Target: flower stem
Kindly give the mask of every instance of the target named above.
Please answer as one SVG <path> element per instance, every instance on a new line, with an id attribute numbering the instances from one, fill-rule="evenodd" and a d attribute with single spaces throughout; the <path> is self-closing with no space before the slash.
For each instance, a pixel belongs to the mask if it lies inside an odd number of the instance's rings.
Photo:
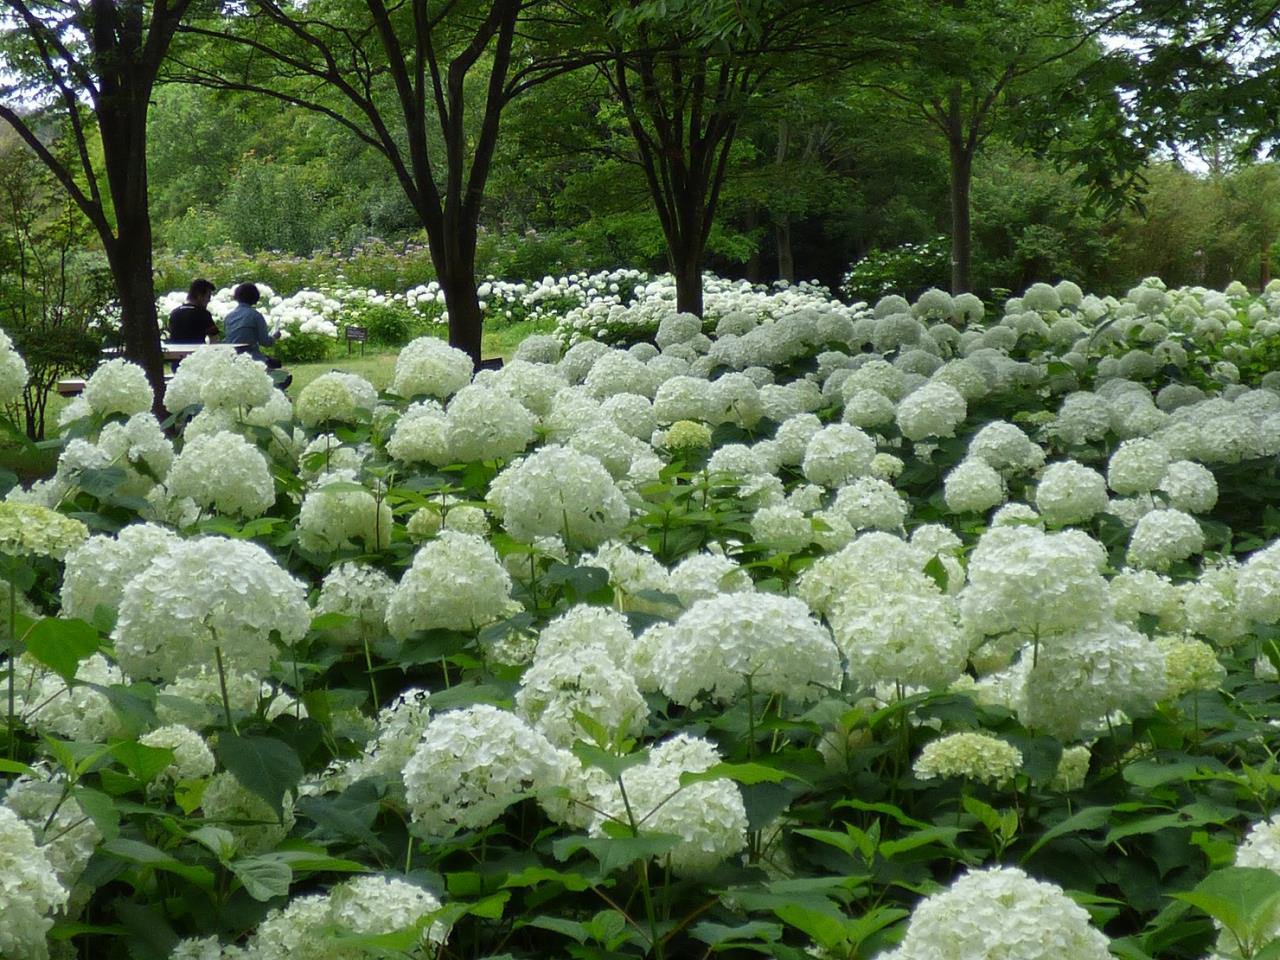
<path id="1" fill-rule="evenodd" d="M 228 691 L 222 655 L 220 646 L 215 645 L 215 655 L 220 684 L 220 688 L 224 709 L 227 729 L 238 734 L 233 722 L 230 708 Z"/>

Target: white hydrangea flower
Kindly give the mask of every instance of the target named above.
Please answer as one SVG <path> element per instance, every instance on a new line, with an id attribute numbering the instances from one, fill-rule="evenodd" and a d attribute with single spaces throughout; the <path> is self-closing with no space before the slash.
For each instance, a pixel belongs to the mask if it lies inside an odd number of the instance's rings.
<path id="1" fill-rule="evenodd" d="M 61 594 L 63 616 L 93 622 L 97 606 L 104 606 L 115 616 L 126 583 L 149 565 L 152 560 L 178 541 L 178 537 L 171 530 L 154 524 L 142 523 L 125 526 L 114 538 L 96 534 L 67 554 Z"/>
<path id="2" fill-rule="evenodd" d="M 526 543 L 543 536 L 559 535 L 571 546 L 591 548 L 618 535 L 631 516 L 629 506 L 608 472 L 596 458 L 571 448 L 552 445 L 540 449 L 505 468 L 491 483 L 489 497 L 506 530 L 516 539 Z"/>
<path id="3" fill-rule="evenodd" d="M 679 617 L 654 655 L 653 669 L 665 693 L 679 704 L 692 704 L 705 697 L 724 704 L 738 698 L 747 687 L 748 674 L 754 691 L 763 695 L 778 694 L 802 703 L 820 697 L 825 689 L 840 687 L 840 656 L 827 630 L 811 618 L 805 603 L 791 598 L 755 593 L 735 593 L 697 601 Z"/>
<path id="4" fill-rule="evenodd" d="M 1091 393 L 1074 393 L 1066 397 L 1056 419 L 1050 428 L 1052 433 L 1069 446 L 1075 446 L 1103 438 L 1111 428 L 1112 413 L 1110 404 L 1104 397 Z"/>
<path id="5" fill-rule="evenodd" d="M 439 714 L 427 727 L 403 770 L 407 801 L 413 821 L 430 834 L 448 836 L 462 829 L 478 829 L 495 821 L 509 805 L 530 792 L 559 784 L 567 757 L 517 715 L 483 704 Z"/>
<path id="6" fill-rule="evenodd" d="M 1086 521 L 1107 508 L 1109 501 L 1105 480 L 1100 473 L 1073 460 L 1052 463 L 1044 470 L 1036 487 L 1035 505 L 1046 522 L 1055 527 Z"/>
<path id="7" fill-rule="evenodd" d="M 24 360 L 14 349 L 12 340 L 4 331 L 0 329 L 0 405 L 6 406 L 14 402 L 21 396 L 29 377 L 28 370 Z"/>
<path id="8" fill-rule="evenodd" d="M 1182 602 L 1182 593 L 1169 579 L 1151 570 L 1122 570 L 1109 580 L 1109 588 L 1116 619 L 1123 623 L 1136 623 L 1140 615 L 1147 614 L 1158 617 L 1160 626 L 1165 629 L 1180 629 L 1185 619 Z"/>
<path id="9" fill-rule="evenodd" d="M 472 380 L 473 364 L 470 356 L 435 337 L 420 337 L 403 347 L 397 358 L 390 392 L 409 399 L 424 395 L 444 399 L 459 391 Z"/>
<path id="10" fill-rule="evenodd" d="M 76 910 L 89 891 L 77 886 L 89 861 L 103 840 L 101 833 L 79 804 L 63 774 L 52 774 L 44 767 L 36 767 L 31 774 L 19 776 L 11 782 L 3 798 L 4 806 L 15 813 L 31 828 L 41 852 L 46 857 L 59 883 L 72 893 L 67 909 Z"/>
<path id="11" fill-rule="evenodd" d="M 1145 514 L 1137 523 L 1130 538 L 1127 559 L 1131 565 L 1141 568 L 1156 570 L 1165 570 L 1173 563 L 1202 552 L 1204 548 L 1204 534 L 1198 522 L 1190 515 L 1174 509 L 1157 509 Z"/>
<path id="12" fill-rule="evenodd" d="M 970 441 L 967 453 L 968 458 L 981 460 L 1002 473 L 1010 473 L 1035 470 L 1043 465 L 1045 457 L 1043 449 L 1026 435 L 1020 427 L 1006 421 L 992 421 L 981 428 Z"/>
<path id="13" fill-rule="evenodd" d="M 86 382 L 82 396 L 97 415 L 123 414 L 129 416 L 151 410 L 154 396 L 145 372 L 142 368 L 124 359 L 112 359 L 100 365 Z"/>
<path id="14" fill-rule="evenodd" d="M 1216 690 L 1226 675 L 1226 670 L 1219 661 L 1213 648 L 1204 642 L 1184 636 L 1163 635 L 1156 638 L 1156 643 L 1164 656 L 1166 688 L 1164 696 L 1171 699 L 1176 699 L 1193 690 Z"/>
<path id="15" fill-rule="evenodd" d="M 725 778 L 701 781 L 683 787 L 680 782 L 681 774 L 705 772 L 721 761 L 717 749 L 707 741 L 682 733 L 654 747 L 646 763 L 628 768 L 621 776 L 627 799 L 615 781 L 599 782 L 592 791 L 592 806 L 598 811 L 589 828 L 594 836 L 605 836 L 605 824 L 611 822 L 637 828 L 640 836 L 650 833 L 675 835 L 681 839 L 668 853 L 673 872 L 684 877 L 702 874 L 741 852 L 746 846 L 747 817 L 742 796 L 736 784 Z"/>
<path id="16" fill-rule="evenodd" d="M 67 902 L 69 892 L 57 879 L 50 863 L 42 850 L 38 848 L 31 828 L 6 806 L 0 806 L 0 875 L 3 879 L 0 919 L 0 955 L 18 960 L 42 960 L 49 956 L 45 935 L 54 923 L 51 914 Z"/>
<path id="17" fill-rule="evenodd" d="M 176 542 L 124 585 L 114 637 L 116 658 L 124 672 L 135 678 L 156 677 L 169 680 L 215 666 L 215 649 L 220 650 L 226 666 L 236 672 L 265 673 L 277 651 L 268 634 L 278 630 L 282 643 L 291 644 L 306 634 L 311 618 L 303 585 L 286 573 L 263 547 L 250 542 L 219 537 L 199 537 Z M 175 576 L 173 571 L 190 571 L 187 575 Z"/>
<path id="18" fill-rule="evenodd" d="M 336 761 L 326 770 L 317 786 L 321 790 L 342 790 L 361 779 L 386 778 L 403 789 L 402 771 L 419 743 L 430 720 L 429 692 L 420 688 L 411 688 L 398 694 L 392 702 L 380 710 L 374 723 L 374 735 L 365 745 L 360 757 Z"/>
<path id="19" fill-rule="evenodd" d="M 1023 758 L 1020 750 L 1005 740 L 984 733 L 967 731 L 944 736 L 926 744 L 913 766 L 913 773 L 918 779 L 959 778 L 1001 786 L 1011 781 L 1021 769 Z"/>
<path id="20" fill-rule="evenodd" d="M 842 396 L 847 400 L 863 388 L 877 391 L 895 403 L 902 398 L 905 391 L 905 374 L 883 358 L 874 358 L 860 365 L 841 385 Z"/>
<path id="21" fill-rule="evenodd" d="M 967 584 L 960 598 L 962 616 L 980 635 L 1001 634 L 1013 630 L 1042 634 L 1073 630 L 1110 613 L 1108 585 L 1099 572 L 1107 561 L 1104 548 L 1085 534 L 1075 531 L 1047 534 L 1032 526 L 996 526 L 983 535 L 970 557 Z"/>
<path id="22" fill-rule="evenodd" d="M 1170 506 L 1186 513 L 1201 514 L 1210 512 L 1218 502 L 1219 490 L 1215 476 L 1209 469 L 1198 463 L 1179 459 L 1169 464 L 1158 488 L 1168 499 Z"/>
<path id="23" fill-rule="evenodd" d="M 1132 716 L 1148 713 L 1166 691 L 1164 654 L 1158 645 L 1134 629 L 1112 622 L 1057 636 L 1051 643 L 1041 643 L 1027 675 L 1021 701 L 1016 708 L 1023 725 L 1045 732 L 1064 741 L 1080 739 L 1103 727 L 1105 716 L 1119 709 Z M 1023 660 L 1033 653 L 1024 649 Z"/>
<path id="24" fill-rule="evenodd" d="M 481 537 L 447 530 L 418 549 L 412 564 L 396 587 L 387 609 L 386 622 L 393 636 L 403 639 L 417 632 L 434 629 L 473 630 L 507 615 L 513 604 L 510 595 L 512 581 L 492 547 Z"/>
<path id="25" fill-rule="evenodd" d="M 274 384 L 264 364 L 246 354 L 238 354 L 233 346 L 225 344 L 200 346 L 184 359 L 165 391 L 165 408 L 177 412 L 196 405 L 233 410 L 261 406 L 268 403 L 274 390 Z"/>
<path id="26" fill-rule="evenodd" d="M 354 547 L 357 540 L 369 552 L 384 549 L 389 545 L 394 522 L 390 506 L 343 473 L 332 473 L 305 494 L 299 513 L 297 530 L 299 547 L 312 552 L 330 552 Z"/>
<path id="27" fill-rule="evenodd" d="M 912 441 L 935 437 L 953 437 L 956 427 L 963 423 L 967 414 L 967 406 L 964 398 L 956 389 L 941 382 L 930 382 L 911 392 L 899 402 L 896 417 L 899 428 L 903 436 Z"/>
<path id="28" fill-rule="evenodd" d="M 223 431 L 198 437 L 186 444 L 174 462 L 167 479 L 167 490 L 170 498 L 189 498 L 202 508 L 226 514 L 251 518 L 259 516 L 274 504 L 276 498 L 275 485 L 266 460 L 261 451 L 238 434 Z"/>
<path id="29" fill-rule="evenodd" d="M 1215 566 L 1206 566 L 1198 580 L 1183 587 L 1182 599 L 1188 629 L 1220 645 L 1232 645 L 1250 633 L 1250 620 L 1237 599 L 1237 582 L 1242 567 L 1234 561 L 1227 561 Z"/>
<path id="30" fill-rule="evenodd" d="M 112 463 L 125 469 L 129 478 L 128 483 L 122 486 L 122 492 L 145 495 L 157 481 L 164 481 L 174 459 L 173 446 L 153 414 L 149 411 L 131 416 L 125 423 L 112 422 L 105 425 L 99 435 L 98 446 Z"/>
<path id="31" fill-rule="evenodd" d="M 654 415 L 659 424 L 668 424 L 681 420 L 710 421 L 716 406 L 711 382 L 699 377 L 681 375 L 669 378 L 657 387 L 653 400 Z"/>
<path id="32" fill-rule="evenodd" d="M 1112 490 L 1123 496 L 1152 492 L 1161 483 L 1169 466 L 1170 458 L 1163 446 L 1154 440 L 1139 438 L 1124 440 L 1110 458 L 1107 473 L 1107 481 Z"/>
<path id="33" fill-rule="evenodd" d="M 327 614 L 339 614 L 353 618 L 352 622 L 326 631 L 327 635 L 342 643 L 355 646 L 380 640 L 386 633 L 385 619 L 388 606 L 396 584 L 387 574 L 369 565 L 347 561 L 334 566 L 324 577 L 314 611 L 317 617 Z"/>
<path id="34" fill-rule="evenodd" d="M 396 422 L 387 444 L 387 453 L 395 459 L 408 463 L 426 462 L 438 466 L 448 465 L 454 458 L 449 445 L 449 423 L 444 411 L 435 401 L 427 400 L 412 404 Z"/>
<path id="35" fill-rule="evenodd" d="M 1111 956 L 1107 938 L 1091 926 L 1089 914 L 1054 884 L 1036 881 L 1017 868 L 995 867 L 984 870 L 972 870 L 944 890 L 926 898 L 915 908 L 901 946 L 884 956 L 883 960 L 1081 960 L 1108 960 Z"/>
<path id="36" fill-rule="evenodd" d="M 983 513 L 1003 502 L 1006 495 L 1002 476 L 986 461 L 971 456 L 954 467 L 944 478 L 944 499 L 948 509 L 954 513 L 976 512 Z"/>
<path id="37" fill-rule="evenodd" d="M 876 452 L 876 442 L 861 430 L 849 424 L 829 424 L 814 434 L 805 448 L 802 470 L 809 483 L 825 486 L 840 486 L 858 477 L 867 475 Z"/>
<path id="38" fill-rule="evenodd" d="M 448 430 L 448 447 L 457 462 L 496 460 L 509 460 L 521 454 L 533 439 L 535 418 L 518 400 L 499 390 L 473 384 L 460 390 L 452 399 L 447 410 Z"/>
<path id="39" fill-rule="evenodd" d="M 671 570 L 669 578 L 669 591 L 677 596 L 684 607 L 690 607 L 698 600 L 709 599 L 718 595 L 754 591 L 754 585 L 748 572 L 731 558 L 711 553 L 696 553 L 687 557 Z"/>
<path id="40" fill-rule="evenodd" d="M 368 381 L 358 375 L 336 371 L 332 371 L 321 375 L 303 387 L 296 400 L 296 413 L 300 422 L 307 426 L 336 422 L 357 423 L 367 420 L 377 403 L 377 391 Z"/>
<path id="41" fill-rule="evenodd" d="M 1092 757 L 1090 747 L 1083 745 L 1075 745 L 1064 749 L 1054 776 L 1050 783 L 1050 789 L 1065 793 L 1077 791 L 1083 787 L 1086 781 Z"/>
<path id="42" fill-rule="evenodd" d="M 842 518 L 855 529 L 900 530 L 909 512 L 909 505 L 905 498 L 888 482 L 864 475 L 839 488 L 829 513 Z"/>
<path id="43" fill-rule="evenodd" d="M 847 395 L 842 415 L 842 423 L 869 430 L 879 428 L 895 421 L 896 407 L 893 401 L 879 391 L 863 387 Z"/>
<path id="44" fill-rule="evenodd" d="M 637 735 L 642 732 L 649 710 L 633 678 L 605 646 L 589 643 L 544 653 L 542 643 L 533 663 L 523 676 L 515 700 L 516 710 L 555 745 L 568 748 L 577 740 L 591 741 L 592 737 L 579 724 L 576 714 L 581 713 L 591 718 L 612 735 Z"/>
<path id="45" fill-rule="evenodd" d="M 64 678 L 24 655 L 17 660 L 16 671 L 21 680 L 17 685 L 15 702 L 16 714 L 30 727 L 38 733 L 84 742 L 102 742 L 123 733 L 123 727 L 107 696 L 94 686 L 109 686 L 125 682 L 121 670 L 100 654 L 94 654 L 79 663 L 75 675 L 76 682 L 69 685 Z"/>
<path id="46" fill-rule="evenodd" d="M 757 543 L 765 544 L 780 553 L 794 553 L 804 549 L 813 541 L 813 528 L 809 518 L 800 510 L 787 504 L 779 504 L 760 508 L 753 514 L 750 522 L 752 537 Z"/>

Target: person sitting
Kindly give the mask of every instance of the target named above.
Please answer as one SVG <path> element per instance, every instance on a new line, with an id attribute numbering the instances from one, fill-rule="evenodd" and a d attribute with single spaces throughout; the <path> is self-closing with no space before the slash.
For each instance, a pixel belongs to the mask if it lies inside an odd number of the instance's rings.
<path id="1" fill-rule="evenodd" d="M 237 304 L 227 315 L 224 321 L 224 334 L 227 342 L 246 345 L 249 354 L 266 365 L 270 371 L 282 370 L 282 363 L 278 359 L 264 355 L 261 348 L 274 345 L 277 337 L 268 329 L 264 316 L 254 306 L 260 299 L 260 291 L 255 284 L 247 282 L 234 287 L 233 296 Z M 291 376 L 282 372 L 282 376 L 273 375 L 281 389 L 287 388 L 292 381 Z"/>
<path id="2" fill-rule="evenodd" d="M 183 344 L 200 344 L 217 341 L 220 331 L 208 307 L 216 287 L 208 279 L 198 278 L 190 284 L 185 303 L 174 309 L 169 316 L 169 342 Z M 172 369 L 176 371 L 180 360 L 172 362 Z"/>

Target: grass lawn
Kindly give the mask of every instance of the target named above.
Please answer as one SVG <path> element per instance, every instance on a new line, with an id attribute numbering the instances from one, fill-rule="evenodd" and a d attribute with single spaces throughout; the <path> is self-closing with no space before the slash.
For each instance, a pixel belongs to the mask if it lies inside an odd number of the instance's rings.
<path id="1" fill-rule="evenodd" d="M 300 390 L 321 374 L 335 370 L 358 374 L 368 380 L 380 391 L 388 387 L 393 376 L 398 348 L 367 348 L 362 356 L 358 348 L 349 356 L 344 345 L 337 348 L 331 358 L 319 363 L 287 365 L 294 378 L 288 394 L 295 399 Z M 59 451 L 55 449 L 39 450 L 25 447 L 14 439 L 0 435 L 0 469 L 14 472 L 24 484 L 36 479 L 51 475 L 55 467 Z M 525 322 L 485 331 L 482 343 L 483 356 L 509 359 L 520 342 L 529 334 L 550 332 L 546 325 Z M 49 400 L 45 429 L 49 438 L 57 437 L 57 418 L 67 400 L 55 394 Z"/>

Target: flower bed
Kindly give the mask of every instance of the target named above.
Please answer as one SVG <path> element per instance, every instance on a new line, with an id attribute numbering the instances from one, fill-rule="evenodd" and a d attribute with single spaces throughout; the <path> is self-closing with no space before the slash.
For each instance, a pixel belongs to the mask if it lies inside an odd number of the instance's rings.
<path id="1" fill-rule="evenodd" d="M 403 349 L 388 393 L 349 373 L 324 374 L 288 401 L 260 365 L 226 347 L 205 347 L 182 364 L 165 398 L 186 424 L 175 441 L 154 421 L 146 378 L 122 360 L 105 364 L 61 417 L 66 442 L 55 476 L 0 503 L 6 638 L 21 654 L 5 663 L 0 955 L 42 957 L 68 940 L 95 955 L 195 958 L 508 957 L 1170 958 L 1267 956 L 1280 933 L 1274 730 L 1278 707 L 1280 374 L 1270 368 L 1280 323 L 1280 292 L 1168 290 L 1152 279 L 1115 299 L 1039 284 L 999 308 L 936 291 L 849 307 L 808 286 L 774 292 L 712 281 L 704 319 L 676 313 L 667 283 L 632 277 L 631 301 L 591 280 L 556 333 L 527 338 L 507 366 L 473 376 L 467 357 L 428 336 Z M 0 339 L 3 400 L 21 388 L 22 360 Z M 536 299 L 565 308 L 554 282 Z"/>

